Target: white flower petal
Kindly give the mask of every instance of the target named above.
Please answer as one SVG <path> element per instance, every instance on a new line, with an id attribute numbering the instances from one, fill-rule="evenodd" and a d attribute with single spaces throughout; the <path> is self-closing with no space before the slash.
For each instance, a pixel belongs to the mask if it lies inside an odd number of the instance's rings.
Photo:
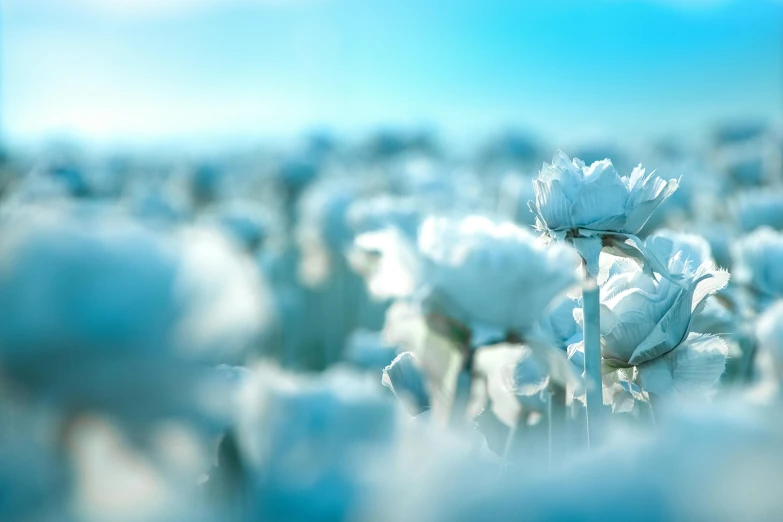
<path id="1" fill-rule="evenodd" d="M 714 386 L 724 371 L 727 354 L 727 345 L 720 337 L 708 335 L 691 334 L 687 340 L 670 353 L 639 366 L 639 374 L 642 385 L 646 391 L 662 395 L 675 392 L 685 394 L 704 393 Z"/>
<path id="2" fill-rule="evenodd" d="M 571 203 L 566 197 L 558 180 L 554 180 L 548 183 L 545 183 L 538 180 L 533 180 L 536 195 L 535 206 L 539 215 L 549 229 L 559 229 L 570 228 L 574 225 L 571 216 Z"/>
<path id="3" fill-rule="evenodd" d="M 672 179 L 667 182 L 658 177 L 652 178 L 652 173 L 641 182 L 641 188 L 637 182 L 627 201 L 625 231 L 632 234 L 637 234 L 643 227 L 657 207 L 666 199 L 678 189 L 678 180 Z"/>
<path id="4" fill-rule="evenodd" d="M 416 363 L 414 354 L 408 352 L 402 352 L 382 371 L 382 384 L 387 387 L 403 402 L 410 413 L 415 416 L 429 409 L 429 396 L 423 375 Z"/>
<path id="5" fill-rule="evenodd" d="M 628 196 L 627 190 L 613 168 L 609 170 L 604 170 L 599 177 L 583 185 L 578 192 L 577 199 L 573 201 L 571 208 L 571 215 L 574 225 L 599 230 L 592 224 L 605 221 L 605 226 L 611 224 L 609 230 L 621 229 L 624 224 L 626 200 Z"/>

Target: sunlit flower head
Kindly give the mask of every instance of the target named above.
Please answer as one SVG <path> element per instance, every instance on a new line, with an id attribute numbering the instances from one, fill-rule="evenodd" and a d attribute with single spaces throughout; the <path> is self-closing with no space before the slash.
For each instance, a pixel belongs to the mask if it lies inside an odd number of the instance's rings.
<path id="1" fill-rule="evenodd" d="M 587 167 L 580 159 L 571 159 L 559 150 L 550 164 L 544 164 L 538 178 L 534 180 L 536 199 L 531 204 L 531 209 L 536 215 L 538 228 L 553 236 L 565 235 L 569 231 L 581 229 L 637 234 L 657 207 L 678 188 L 678 180 L 665 181 L 652 173 L 645 175 L 645 171 L 640 165 L 633 170 L 630 176 L 619 176 L 610 160 L 598 161 Z"/>

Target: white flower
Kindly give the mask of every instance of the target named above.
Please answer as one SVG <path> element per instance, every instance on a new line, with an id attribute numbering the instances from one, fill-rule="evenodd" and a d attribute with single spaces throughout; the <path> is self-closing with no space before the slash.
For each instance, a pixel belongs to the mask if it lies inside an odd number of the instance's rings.
<path id="1" fill-rule="evenodd" d="M 671 351 L 639 367 L 639 378 L 642 386 L 646 392 L 661 395 L 676 393 L 683 394 L 702 394 L 710 390 L 718 380 L 724 371 L 728 350 L 727 346 L 721 338 L 716 336 L 691 333 L 684 342 Z"/>
<path id="2" fill-rule="evenodd" d="M 419 251 L 422 257 L 424 287 L 421 293 L 425 309 L 447 317 L 468 327 L 473 337 L 472 342 L 477 345 L 500 340 L 511 334 L 525 336 L 553 299 L 564 292 L 576 282 L 577 257 L 571 249 L 563 245 L 544 246 L 525 230 L 511 223 L 496 224 L 486 218 L 474 216 L 459 220 L 452 220 L 444 218 L 429 218 L 423 223 L 419 236 Z"/>
<path id="3" fill-rule="evenodd" d="M 710 245 L 704 237 L 696 234 L 689 234 L 667 230 L 661 230 L 648 237 L 645 242 L 648 255 L 657 257 L 660 263 L 668 259 L 675 272 L 700 266 L 705 263 L 714 264 Z M 740 327 L 737 314 L 737 304 L 730 296 L 730 292 L 727 288 L 722 290 L 721 294 L 708 296 L 699 312 L 692 317 L 691 331 L 699 333 L 731 334 L 732 341 L 738 340 Z"/>
<path id="4" fill-rule="evenodd" d="M 729 276 L 727 272 L 716 269 L 708 262 L 693 269 L 684 270 L 680 282 L 648 275 L 636 266 L 625 264 L 623 271 L 613 276 L 601 287 L 601 342 L 605 369 L 609 371 L 626 368 L 636 367 L 642 384 L 646 391 L 660 393 L 695 391 L 711 387 L 723 372 L 727 351 L 726 345 L 720 338 L 707 335 L 689 334 L 693 315 L 700 311 L 709 296 L 724 287 L 728 282 Z M 673 271 L 682 270 L 679 256 L 674 256 L 668 268 Z"/>
<path id="5" fill-rule="evenodd" d="M 564 233 L 570 230 L 581 229 L 637 234 L 655 209 L 677 189 L 678 181 L 673 179 L 667 182 L 651 173 L 645 177 L 645 171 L 640 165 L 634 169 L 629 177 L 618 175 L 610 160 L 606 159 L 587 166 L 579 159 L 571 159 L 559 150 L 553 158 L 552 164 L 545 164 L 535 182 L 536 200 L 530 207 L 537 216 L 539 228 L 553 234 Z"/>
<path id="6" fill-rule="evenodd" d="M 367 278 L 368 286 L 371 293 L 380 299 L 409 296 L 418 288 L 422 280 L 420 257 L 412 240 L 395 228 L 387 228 L 382 230 L 364 233 L 357 237 L 354 243 L 355 251 L 361 255 L 351 257 L 353 267 Z"/>
<path id="7" fill-rule="evenodd" d="M 780 266 L 783 261 L 783 233 L 774 231 L 768 228 L 761 228 L 740 240 L 735 249 L 735 257 L 737 281 L 748 286 L 764 298 L 779 297 L 783 296 L 783 271 Z"/>
<path id="8" fill-rule="evenodd" d="M 652 173 L 646 176 L 641 164 L 633 170 L 630 176 L 619 176 L 610 160 L 597 161 L 588 167 L 579 159 L 570 160 L 563 152 L 558 151 L 553 158 L 552 164 L 545 164 L 534 182 L 536 199 L 528 204 L 536 216 L 536 227 L 553 239 L 562 240 L 567 239 L 575 246 L 586 263 L 588 273 L 594 276 L 598 273 L 599 254 L 605 246 L 615 246 L 622 254 L 642 258 L 638 252 L 641 248 L 635 238 L 656 208 L 678 188 L 678 180 L 672 179 L 667 182 Z M 633 245 L 624 245 L 628 241 L 634 241 Z"/>
<path id="9" fill-rule="evenodd" d="M 467 328 L 474 344 L 497 342 L 512 334 L 525 336 L 553 299 L 567 290 L 576 280 L 577 255 L 565 245 L 544 246 L 530 233 L 510 222 L 499 224 L 481 216 L 472 216 L 461 220 L 431 217 L 425 221 L 419 231 L 417 248 L 399 233 L 391 229 L 362 235 L 355 242 L 360 248 L 377 252 L 379 259 L 370 278 L 370 289 L 378 295 L 399 297 L 412 296 L 425 310 L 445 317 Z"/>
<path id="10" fill-rule="evenodd" d="M 727 272 L 715 269 L 712 264 L 702 264 L 694 271 L 687 273 L 680 285 L 662 277 L 659 281 L 635 267 L 628 267 L 627 271 L 611 277 L 601 288 L 601 327 L 603 355 L 606 364 L 617 367 L 636 366 L 652 360 L 672 350 L 685 340 L 689 331 L 692 315 L 699 310 L 706 298 L 727 284 L 729 276 Z"/>

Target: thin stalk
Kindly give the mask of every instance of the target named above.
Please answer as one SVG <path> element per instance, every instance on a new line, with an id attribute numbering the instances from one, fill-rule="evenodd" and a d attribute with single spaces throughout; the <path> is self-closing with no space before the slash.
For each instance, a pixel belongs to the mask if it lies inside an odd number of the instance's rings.
<path id="1" fill-rule="evenodd" d="M 589 278 L 583 288 L 584 336 L 586 404 L 588 447 L 600 443 L 602 420 L 603 401 L 602 394 L 600 334 L 600 309 L 599 288 L 594 278 Z"/>
<path id="2" fill-rule="evenodd" d="M 515 424 L 510 428 L 505 442 L 501 465 L 498 471 L 498 478 L 509 464 L 509 458 L 513 455 L 519 457 L 518 452 L 520 445 L 530 443 L 527 424 L 528 418 L 528 414 L 523 411 L 517 416 Z"/>
<path id="3" fill-rule="evenodd" d="M 548 445 L 547 462 L 547 466 L 551 469 L 553 457 L 553 394 L 547 390 L 546 395 L 547 399 L 546 410 L 546 420 Z"/>
<path id="4" fill-rule="evenodd" d="M 664 402 L 661 396 L 657 394 L 648 392 L 649 406 L 649 411 L 652 418 L 653 425 L 658 425 L 662 414 L 661 412 L 663 408 L 662 403 Z"/>
<path id="5" fill-rule="evenodd" d="M 570 410 L 566 404 L 566 389 L 560 386 L 554 385 L 550 385 L 551 396 L 549 407 L 549 414 L 551 430 L 550 435 L 550 451 L 553 458 L 562 458 L 567 448 L 566 441 L 568 437 L 568 424 L 570 416 Z"/>
<path id="6" fill-rule="evenodd" d="M 450 421 L 452 425 L 464 425 L 466 422 L 467 410 L 471 395 L 473 380 L 473 368 L 474 350 L 467 348 L 463 365 L 457 377 L 457 380 L 454 399 L 452 405 L 450 417 Z"/>

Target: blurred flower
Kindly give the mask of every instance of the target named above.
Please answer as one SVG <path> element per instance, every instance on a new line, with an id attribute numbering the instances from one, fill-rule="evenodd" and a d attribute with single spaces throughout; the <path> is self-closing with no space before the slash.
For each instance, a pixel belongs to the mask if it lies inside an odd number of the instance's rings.
<path id="1" fill-rule="evenodd" d="M 717 222 L 705 223 L 688 226 L 688 230 L 703 237 L 709 243 L 712 256 L 719 267 L 730 270 L 733 266 L 733 255 L 732 251 L 734 243 L 738 238 L 725 224 Z"/>
<path id="2" fill-rule="evenodd" d="M 780 268 L 780 264 L 783 259 L 783 232 L 777 232 L 767 228 L 762 228 L 743 238 L 736 244 L 734 253 L 736 266 L 735 273 L 737 282 L 746 285 L 758 295 L 759 301 L 758 306 L 763 309 L 771 299 L 783 296 L 783 272 Z"/>
<path id="3" fill-rule="evenodd" d="M 256 385 L 248 390 L 247 413 L 252 417 L 241 427 L 240 446 L 248 459 L 252 492 L 250 518 L 274 521 L 345 520 L 369 497 L 372 477 L 371 471 L 393 443 L 397 417 L 393 402 L 382 394 L 376 379 L 347 372 L 331 371 L 314 379 L 269 374 L 268 370 L 258 375 Z"/>
<path id="4" fill-rule="evenodd" d="M 372 294 L 381 299 L 386 299 L 392 297 L 404 297 L 413 294 L 422 282 L 422 269 L 419 254 L 412 239 L 405 236 L 398 229 L 390 228 L 378 231 L 365 233 L 358 236 L 354 243 L 355 251 L 354 255 L 350 257 L 353 267 L 366 278 L 369 290 Z"/>
<path id="5" fill-rule="evenodd" d="M 313 287 L 322 286 L 332 271 L 337 260 L 350 245 L 354 238 L 354 234 L 347 220 L 347 211 L 357 195 L 357 187 L 353 182 L 338 179 L 326 181 L 309 186 L 299 202 L 299 219 L 296 231 L 296 237 L 301 253 L 299 271 L 302 282 L 307 286 Z"/>
<path id="6" fill-rule="evenodd" d="M 512 391 L 523 408 L 529 411 L 535 411 L 544 412 L 547 406 L 550 380 L 550 372 L 546 362 L 542 360 L 531 350 L 523 347 L 515 363 L 510 366 L 511 371 L 507 376 L 507 385 Z"/>
<path id="7" fill-rule="evenodd" d="M 579 305 L 578 300 L 567 297 L 562 300 L 542 317 L 538 322 L 538 326 L 542 337 L 548 342 L 557 348 L 566 351 L 569 345 L 582 341 L 583 332 L 581 327 L 574 318 L 574 311 Z"/>
<path id="8" fill-rule="evenodd" d="M 751 232 L 756 229 L 766 226 L 779 230 L 783 230 L 783 193 L 767 189 L 758 189 L 741 193 L 735 201 L 735 212 L 741 229 L 746 232 Z"/>
<path id="9" fill-rule="evenodd" d="M 471 342 L 475 347 L 505 339 L 509 335 L 525 336 L 553 299 L 564 292 L 576 282 L 577 257 L 571 249 L 560 245 L 543 246 L 531 234 L 509 222 L 498 224 L 478 215 L 459 220 L 428 218 L 420 229 L 418 245 L 422 260 L 424 285 L 420 293 L 424 309 L 429 313 L 440 314 L 466 326 L 471 332 Z"/>
<path id="10" fill-rule="evenodd" d="M 706 263 L 714 263 L 709 243 L 702 237 L 696 234 L 689 234 L 665 229 L 656 232 L 645 240 L 645 246 L 649 255 L 658 257 L 660 265 L 664 265 L 676 257 L 675 270 L 682 271 L 686 265 L 694 268 Z"/>
<path id="11" fill-rule="evenodd" d="M 147 423 L 161 419 L 179 419 L 209 430 L 223 425 L 229 413 L 220 402 L 231 389 L 209 363 L 237 357 L 262 327 L 266 312 L 254 271 L 215 235 L 193 232 L 173 237 L 156 234 L 110 212 L 86 212 L 82 207 L 67 209 L 27 209 L 6 223 L 0 235 L 0 305 L 5 311 L 0 318 L 0 364 L 3 378 L 11 383 L 12 389 L 45 404 L 53 404 L 69 414 L 98 411 L 144 434 Z"/>
<path id="12" fill-rule="evenodd" d="M 392 228 L 402 233 L 407 237 L 415 238 L 420 219 L 420 210 L 415 199 L 411 198 L 396 198 L 386 195 L 357 200 L 348 208 L 347 220 L 357 234 L 360 234 Z"/>

